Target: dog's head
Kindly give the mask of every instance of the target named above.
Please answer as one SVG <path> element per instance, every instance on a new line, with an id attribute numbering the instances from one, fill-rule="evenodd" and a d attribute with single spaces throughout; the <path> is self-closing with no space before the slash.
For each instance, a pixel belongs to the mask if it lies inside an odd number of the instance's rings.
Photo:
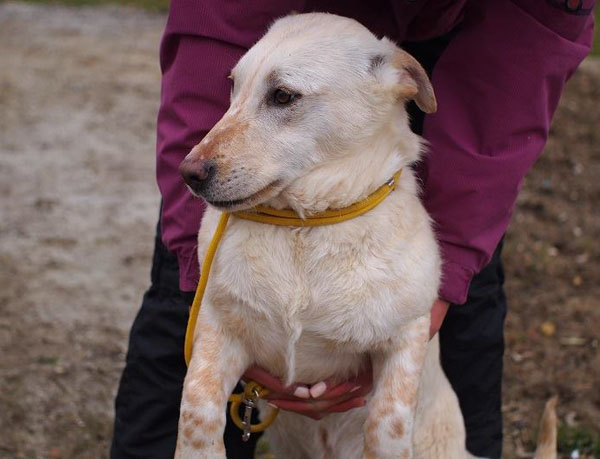
<path id="1" fill-rule="evenodd" d="M 430 113 L 436 110 L 436 102 L 428 77 L 417 61 L 385 38 L 380 40 L 356 21 L 329 14 L 312 13 L 285 17 L 275 22 L 264 37 L 243 56 L 231 72 L 232 87 L 230 108 L 203 140 L 192 149 L 180 166 L 180 171 L 192 192 L 203 197 L 214 206 L 230 211 L 249 208 L 277 196 L 287 185 L 324 161 L 341 158 L 349 151 L 354 151 L 374 135 L 407 100 L 414 100 L 423 111 Z"/>

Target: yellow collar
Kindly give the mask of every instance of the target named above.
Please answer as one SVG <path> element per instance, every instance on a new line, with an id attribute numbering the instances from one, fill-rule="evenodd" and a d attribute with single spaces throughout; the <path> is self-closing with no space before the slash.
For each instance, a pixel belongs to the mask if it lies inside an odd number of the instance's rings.
<path id="1" fill-rule="evenodd" d="M 401 168 L 391 179 L 366 198 L 350 206 L 341 209 L 329 210 L 302 219 L 293 210 L 278 210 L 263 206 L 258 206 L 250 211 L 239 211 L 232 214 L 224 212 L 222 213 L 216 229 L 202 264 L 201 275 L 190 311 L 190 315 L 187 326 L 185 341 L 185 360 L 188 365 L 190 361 L 193 345 L 193 338 L 199 311 L 208 280 L 211 266 L 217 249 L 226 228 L 229 216 L 233 215 L 238 218 L 269 224 L 281 226 L 302 227 L 321 226 L 339 223 L 354 218 L 367 212 L 377 206 L 394 190 L 401 175 Z"/>
<path id="2" fill-rule="evenodd" d="M 339 209 L 327 210 L 314 215 L 308 216 L 303 219 L 294 210 L 279 210 L 260 205 L 248 211 L 242 211 L 234 212 L 233 215 L 239 218 L 252 221 L 280 226 L 302 227 L 323 226 L 342 222 L 356 217 L 367 212 L 375 207 L 385 199 L 395 188 L 397 183 L 400 178 L 402 170 L 400 169 L 391 179 L 380 187 L 374 192 L 364 199 L 350 206 Z"/>

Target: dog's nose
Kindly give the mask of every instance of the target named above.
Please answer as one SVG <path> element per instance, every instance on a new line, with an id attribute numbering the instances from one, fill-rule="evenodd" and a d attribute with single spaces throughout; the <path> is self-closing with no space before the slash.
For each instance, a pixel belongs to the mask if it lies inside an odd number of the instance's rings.
<path id="1" fill-rule="evenodd" d="M 214 163 L 210 160 L 195 160 L 186 158 L 180 165 L 179 170 L 186 184 L 196 193 L 201 193 L 206 186 L 206 185 L 215 174 L 216 170 Z"/>

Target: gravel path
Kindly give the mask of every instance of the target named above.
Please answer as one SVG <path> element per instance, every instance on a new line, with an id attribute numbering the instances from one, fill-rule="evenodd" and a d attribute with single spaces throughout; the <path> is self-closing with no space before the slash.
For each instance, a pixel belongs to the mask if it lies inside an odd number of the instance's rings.
<path id="1" fill-rule="evenodd" d="M 165 17 L 122 8 L 80 9 L 9 3 L 0 5 L 0 133 L 0 190 L 2 197 L 0 222 L 0 457 L 104 457 L 111 429 L 112 401 L 126 349 L 126 334 L 148 282 L 152 245 L 159 200 L 154 178 L 155 120 L 159 97 L 158 44 Z"/>

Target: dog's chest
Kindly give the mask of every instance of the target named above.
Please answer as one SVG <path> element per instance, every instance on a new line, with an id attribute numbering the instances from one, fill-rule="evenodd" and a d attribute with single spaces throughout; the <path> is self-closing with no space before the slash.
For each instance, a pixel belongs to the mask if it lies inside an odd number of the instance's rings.
<path id="1" fill-rule="evenodd" d="M 339 344 L 357 351 L 372 349 L 389 337 L 396 335 L 401 326 L 420 314 L 425 304 L 421 305 L 414 298 L 424 286 L 416 285 L 415 274 L 420 270 L 427 269 L 427 262 L 421 267 L 408 242 L 389 233 L 389 227 L 349 222 L 330 227 L 293 229 L 274 227 L 244 222 L 233 222 L 221 245 L 209 284 L 208 295 L 214 305 L 229 317 L 236 316 L 248 327 L 258 327 L 272 335 L 281 334 L 283 340 L 296 333 L 295 339 L 300 345 L 305 338 L 331 344 Z M 427 301 L 431 294 L 427 294 L 422 301 Z"/>

